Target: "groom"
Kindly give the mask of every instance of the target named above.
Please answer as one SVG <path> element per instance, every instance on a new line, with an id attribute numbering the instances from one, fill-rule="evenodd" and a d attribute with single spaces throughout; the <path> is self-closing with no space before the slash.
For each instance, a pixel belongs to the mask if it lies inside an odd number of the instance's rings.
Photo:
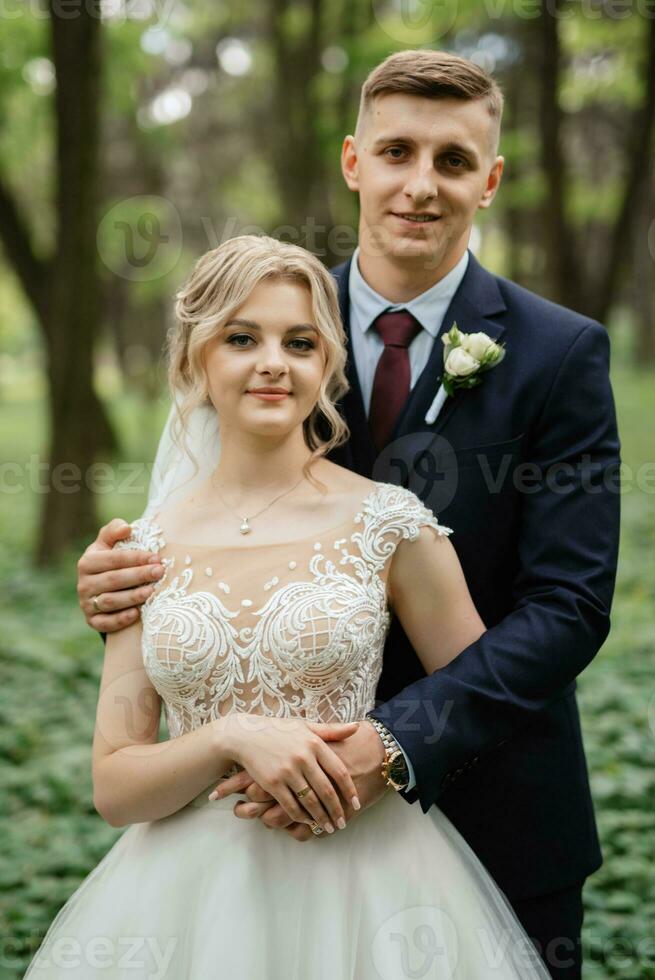
<path id="1" fill-rule="evenodd" d="M 359 473 L 411 487 L 454 532 L 452 537 L 474 601 L 489 630 L 444 668 L 427 677 L 399 624 L 394 621 L 387 644 L 374 717 L 384 728 L 364 722 L 354 737 L 331 745 L 354 773 L 363 805 L 372 805 L 387 788 L 380 774 L 386 743 L 400 746 L 399 793 L 426 812 L 435 802 L 458 829 L 505 893 L 554 978 L 580 978 L 583 882 L 602 862 L 593 811 L 575 693 L 577 678 L 606 640 L 615 577 L 619 534 L 618 439 L 608 371 L 609 345 L 606 329 L 596 322 L 554 304 L 482 268 L 467 247 L 476 211 L 490 206 L 500 183 L 504 161 L 497 153 L 503 99 L 494 79 L 470 60 L 429 50 L 394 54 L 374 70 L 364 85 L 355 135 L 344 139 L 341 167 L 348 187 L 360 196 L 359 247 L 351 260 L 334 270 L 350 345 L 349 390 L 341 405 L 352 436 L 331 458 Z M 150 581 L 146 564 L 115 571 L 127 553 L 108 550 L 128 530 L 118 520 L 105 527 L 80 561 L 79 596 L 88 620 L 96 629 L 113 630 L 125 624 L 142 595 L 135 586 Z M 463 333 L 482 333 L 505 346 L 505 358 L 473 386 L 436 399 L 443 373 L 443 336 L 455 322 Z M 240 812 L 304 839 L 312 836 L 304 825 L 294 825 L 243 772 L 223 792 L 251 784 Z"/>

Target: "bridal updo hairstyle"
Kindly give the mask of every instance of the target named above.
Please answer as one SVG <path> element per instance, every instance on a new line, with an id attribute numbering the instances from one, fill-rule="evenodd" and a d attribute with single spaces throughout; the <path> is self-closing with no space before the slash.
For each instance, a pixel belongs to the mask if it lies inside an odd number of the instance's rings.
<path id="1" fill-rule="evenodd" d="M 325 356 L 325 368 L 317 402 L 309 417 L 303 423 L 305 440 L 312 453 L 308 464 L 345 441 L 348 435 L 347 425 L 336 408 L 336 402 L 349 388 L 345 374 L 346 342 L 334 279 L 319 259 L 303 248 L 265 236 L 244 235 L 229 240 L 203 255 L 198 261 L 189 279 L 176 296 L 175 314 L 177 322 L 168 334 L 169 382 L 177 410 L 176 424 L 173 429 L 173 436 L 184 439 L 189 417 L 196 407 L 211 404 L 203 361 L 203 348 L 230 321 L 258 284 L 264 281 L 281 281 L 297 283 L 310 291 L 315 324 Z"/>

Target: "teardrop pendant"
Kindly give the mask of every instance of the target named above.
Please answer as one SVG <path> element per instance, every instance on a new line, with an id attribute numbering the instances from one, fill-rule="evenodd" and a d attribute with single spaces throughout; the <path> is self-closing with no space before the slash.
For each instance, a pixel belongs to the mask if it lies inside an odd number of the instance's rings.
<path id="1" fill-rule="evenodd" d="M 248 518 L 244 518 L 240 527 L 240 533 L 243 535 L 250 533 L 252 529 L 251 528 L 248 522 Z"/>

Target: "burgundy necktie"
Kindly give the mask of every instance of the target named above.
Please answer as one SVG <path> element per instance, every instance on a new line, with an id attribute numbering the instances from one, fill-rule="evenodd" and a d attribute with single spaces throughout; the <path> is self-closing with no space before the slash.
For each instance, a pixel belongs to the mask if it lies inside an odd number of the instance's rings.
<path id="1" fill-rule="evenodd" d="M 407 309 L 396 312 L 383 313 L 375 320 L 373 327 L 377 330 L 385 345 L 384 350 L 378 362 L 374 379 L 369 416 L 369 423 L 376 447 L 380 452 L 389 442 L 396 422 L 409 395 L 411 378 L 411 373 L 408 348 L 412 341 L 420 332 L 422 327 Z"/>

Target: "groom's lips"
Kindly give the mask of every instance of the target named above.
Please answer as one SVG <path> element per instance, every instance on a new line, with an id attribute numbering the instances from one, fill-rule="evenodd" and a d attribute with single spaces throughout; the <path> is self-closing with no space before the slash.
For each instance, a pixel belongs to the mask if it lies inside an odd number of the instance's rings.
<path id="1" fill-rule="evenodd" d="M 401 222 L 404 227 L 409 228 L 416 228 L 434 224 L 442 216 L 427 212 L 391 212 L 391 214 Z"/>

